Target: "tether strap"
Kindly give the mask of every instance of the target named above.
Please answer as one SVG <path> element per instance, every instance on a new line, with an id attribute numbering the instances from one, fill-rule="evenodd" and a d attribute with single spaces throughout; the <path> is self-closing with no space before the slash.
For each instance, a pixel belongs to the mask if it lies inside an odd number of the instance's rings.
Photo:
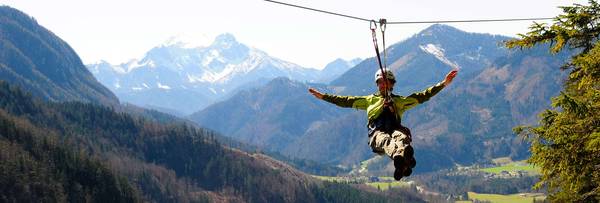
<path id="1" fill-rule="evenodd" d="M 380 70 L 382 74 L 384 82 L 388 85 L 388 79 L 386 75 L 386 70 L 385 72 L 386 67 L 382 62 L 378 46 L 376 32 L 377 26 L 377 22 L 373 20 L 371 20 L 370 25 L 370 29 L 372 34 L 373 42 L 378 62 Z M 384 49 L 385 51 L 385 38 L 386 20 L 384 19 L 380 19 L 379 24 L 380 22 L 380 27 L 382 34 Z M 382 96 L 384 97 L 385 103 L 392 102 L 393 102 L 390 92 L 388 92 L 387 87 L 384 91 Z M 391 107 L 392 112 L 395 112 L 395 107 L 393 104 Z M 387 55 L 385 52 L 383 56 Z"/>
<path id="2" fill-rule="evenodd" d="M 387 84 L 387 78 L 385 74 L 384 67 L 383 67 L 379 51 L 377 40 L 376 31 L 377 27 L 377 23 L 373 20 L 371 20 L 370 27 L 370 28 L 372 35 L 373 42 L 380 70 L 382 74 L 384 80 Z M 387 89 L 385 89 L 383 93 L 384 93 L 386 97 L 388 96 L 387 91 Z"/>
<path id="3" fill-rule="evenodd" d="M 384 77 L 382 78 L 387 81 L 387 77 L 385 77 L 385 74 L 381 59 L 378 46 L 376 32 L 377 27 L 377 23 L 373 20 L 371 20 L 370 27 L 372 33 L 372 37 L 375 50 L 379 66 L 380 69 Z"/>
<path id="4" fill-rule="evenodd" d="M 381 33 L 382 35 L 383 55 L 384 53 L 383 61 L 383 65 L 384 69 L 387 69 L 387 54 L 385 42 L 385 33 L 387 22 L 387 20 L 382 18 L 382 19 L 379 20 Z"/>

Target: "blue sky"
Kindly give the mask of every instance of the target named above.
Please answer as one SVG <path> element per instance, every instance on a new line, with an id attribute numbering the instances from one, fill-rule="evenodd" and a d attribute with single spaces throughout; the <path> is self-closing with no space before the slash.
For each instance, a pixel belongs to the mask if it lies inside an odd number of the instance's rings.
<path id="1" fill-rule="evenodd" d="M 182 36 L 202 44 L 209 43 L 216 35 L 227 32 L 233 34 L 240 42 L 265 51 L 271 55 L 307 67 L 320 68 L 337 58 L 351 59 L 357 57 L 365 58 L 374 55 L 368 23 L 356 20 L 288 7 L 259 0 L 172 0 L 168 1 L 146 0 L 107 0 L 99 1 L 77 0 L 0 0 L 0 4 L 4 4 L 23 11 L 32 16 L 41 24 L 69 43 L 77 52 L 85 63 L 90 63 L 103 60 L 116 64 L 135 58 L 143 57 L 146 51 L 166 41 L 173 36 Z M 588 1 L 530 0 L 504 0 L 500 1 L 468 0 L 439 1 L 375 0 L 280 0 L 286 2 L 371 19 L 385 18 L 392 21 L 449 20 L 474 19 L 554 17 L 562 11 L 556 7 L 563 5 L 570 5 L 575 2 L 584 3 Z M 531 22 L 497 22 L 495 23 L 471 23 L 449 24 L 460 29 L 471 32 L 499 34 L 511 36 L 526 32 Z M 386 34 L 386 42 L 390 44 L 403 40 L 428 26 L 420 25 L 389 25 Z"/>

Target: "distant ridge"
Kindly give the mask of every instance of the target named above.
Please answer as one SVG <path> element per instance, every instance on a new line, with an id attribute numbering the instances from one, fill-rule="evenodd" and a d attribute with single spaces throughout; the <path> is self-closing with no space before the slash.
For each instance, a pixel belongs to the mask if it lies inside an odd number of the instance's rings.
<path id="1" fill-rule="evenodd" d="M 0 80 L 5 80 L 22 88 L 41 98 L 51 101 L 82 101 L 110 105 L 119 104 L 117 97 L 108 89 L 98 82 L 83 64 L 79 57 L 68 44 L 40 25 L 31 17 L 17 10 L 7 6 L 0 6 Z"/>

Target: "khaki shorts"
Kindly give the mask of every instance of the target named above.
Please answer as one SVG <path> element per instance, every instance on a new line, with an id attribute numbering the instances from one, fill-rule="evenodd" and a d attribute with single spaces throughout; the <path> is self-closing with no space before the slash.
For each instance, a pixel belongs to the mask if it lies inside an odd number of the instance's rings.
<path id="1" fill-rule="evenodd" d="M 409 136 L 398 130 L 395 130 L 391 135 L 387 133 L 380 131 L 376 130 L 369 139 L 369 145 L 376 154 L 382 155 L 386 154 L 392 159 L 396 156 L 404 156 L 404 149 L 410 145 L 411 140 Z"/>

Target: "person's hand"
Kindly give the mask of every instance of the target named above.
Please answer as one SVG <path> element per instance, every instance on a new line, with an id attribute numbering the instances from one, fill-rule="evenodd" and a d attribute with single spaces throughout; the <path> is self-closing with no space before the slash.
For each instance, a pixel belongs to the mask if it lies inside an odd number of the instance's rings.
<path id="1" fill-rule="evenodd" d="M 309 92 L 314 96 L 319 99 L 322 99 L 323 98 L 323 94 L 322 93 L 318 91 L 313 88 L 309 88 Z"/>
<path id="2" fill-rule="evenodd" d="M 451 71 L 445 76 L 445 78 L 443 82 L 444 86 L 448 86 L 456 76 L 458 72 L 458 69 L 455 69 Z"/>

